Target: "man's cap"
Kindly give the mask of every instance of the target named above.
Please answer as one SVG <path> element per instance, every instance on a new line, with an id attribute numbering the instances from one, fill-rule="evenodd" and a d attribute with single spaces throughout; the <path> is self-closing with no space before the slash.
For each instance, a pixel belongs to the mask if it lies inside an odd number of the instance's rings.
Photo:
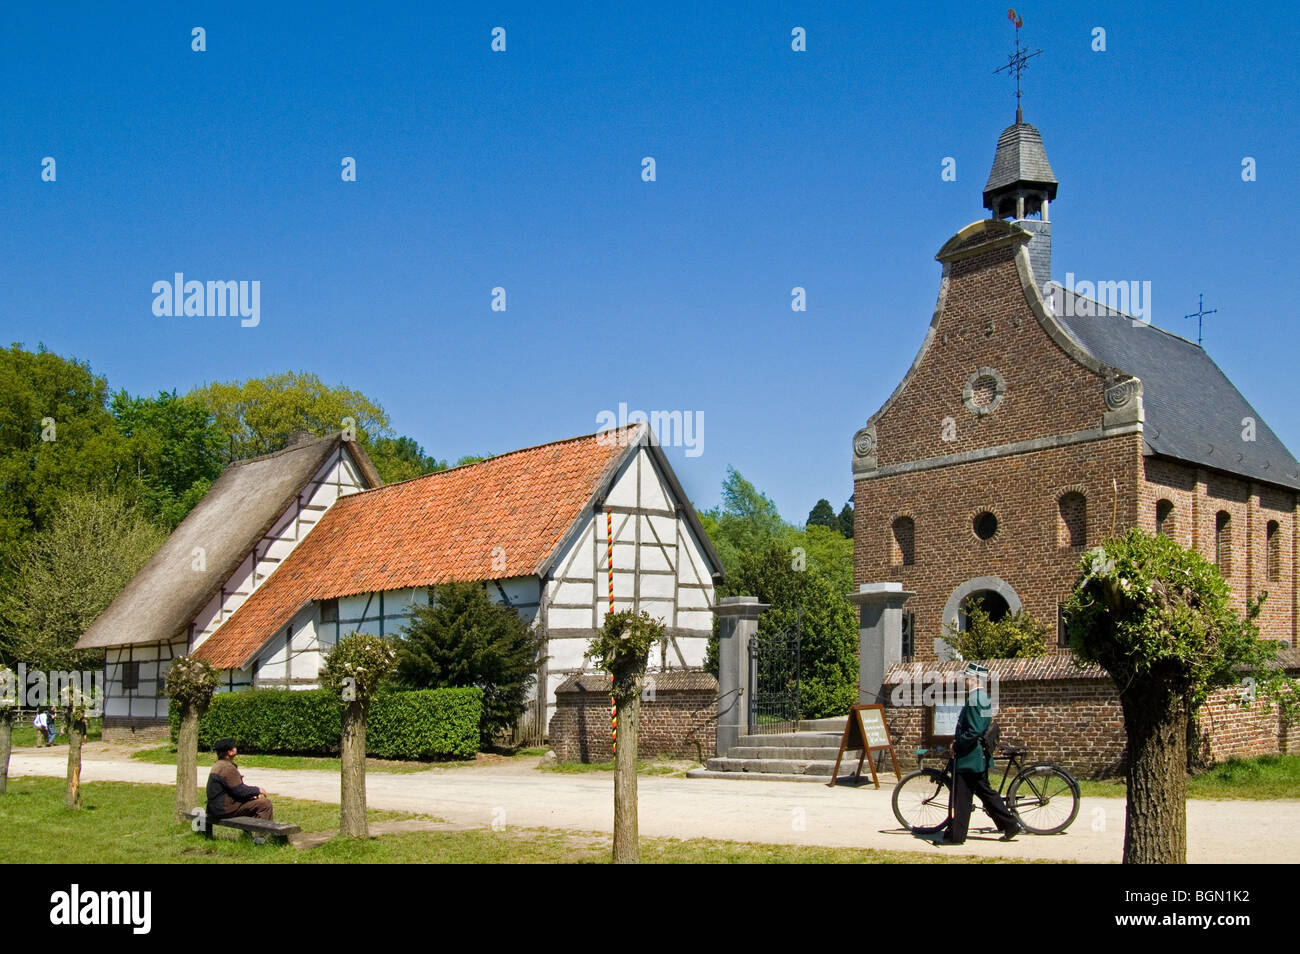
<path id="1" fill-rule="evenodd" d="M 213 751 L 219 754 L 221 754 L 237 747 L 236 739 L 231 738 L 224 738 L 216 741 L 213 745 Z"/>
<path id="2" fill-rule="evenodd" d="M 963 671 L 964 676 L 973 677 L 979 679 L 988 679 L 990 672 L 988 668 L 973 662 L 969 662 Z"/>

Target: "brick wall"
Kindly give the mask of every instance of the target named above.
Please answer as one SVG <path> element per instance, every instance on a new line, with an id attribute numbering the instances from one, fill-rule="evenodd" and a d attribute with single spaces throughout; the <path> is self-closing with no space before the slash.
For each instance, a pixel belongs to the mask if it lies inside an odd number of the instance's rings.
<path id="1" fill-rule="evenodd" d="M 991 670 L 999 673 L 996 717 L 1000 725 L 1002 741 L 1023 744 L 1028 750 L 1027 761 L 1057 761 L 1079 777 L 1105 777 L 1123 774 L 1126 741 L 1119 695 L 1110 679 L 1096 667 L 1075 668 L 1065 656 L 1045 659 L 987 661 Z M 1240 690 L 1218 690 L 1200 712 L 1200 729 L 1206 735 L 1205 755 L 1210 763 L 1278 752 L 1300 753 L 1300 728 L 1285 729 L 1276 706 L 1267 712 L 1260 703 L 1246 710 L 1231 701 L 1240 696 Z M 901 765 L 914 766 L 914 749 L 923 744 L 924 710 L 917 706 L 890 705 L 897 687 L 910 677 L 914 686 L 928 674 L 958 672 L 965 663 L 913 664 L 894 666 L 886 678 L 886 716 Z M 1291 675 L 1300 674 L 1300 665 L 1292 658 Z"/>
<path id="2" fill-rule="evenodd" d="M 857 482 L 855 498 L 854 582 L 898 581 L 917 594 L 905 606 L 915 614 L 917 659 L 934 658 L 933 640 L 942 635 L 944 608 L 952 592 L 971 578 L 996 575 L 1012 587 L 1026 609 L 1055 631 L 1057 603 L 1069 594 L 1078 576 L 1077 565 L 1082 553 L 1111 533 L 1113 512 L 1120 530 L 1126 525 L 1126 510 L 1135 495 L 1142 437 L 1133 434 L 1011 456 Z M 1060 499 L 1074 492 L 1083 498 L 1085 529 L 1082 545 L 1070 545 L 1060 513 Z M 914 560 L 909 566 L 898 560 L 893 528 L 897 515 L 912 516 Z M 973 528 L 974 515 L 984 509 L 993 512 L 998 521 L 997 533 L 989 540 L 978 539 Z"/>
<path id="3" fill-rule="evenodd" d="M 638 758 L 669 757 L 704 761 L 715 755 L 716 730 L 717 682 L 709 673 L 687 670 L 675 670 L 647 674 L 648 698 L 641 699 Z M 548 726 L 551 745 L 560 761 L 603 762 L 612 760 L 609 684 L 605 675 L 573 675 L 556 689 L 556 710 Z"/>

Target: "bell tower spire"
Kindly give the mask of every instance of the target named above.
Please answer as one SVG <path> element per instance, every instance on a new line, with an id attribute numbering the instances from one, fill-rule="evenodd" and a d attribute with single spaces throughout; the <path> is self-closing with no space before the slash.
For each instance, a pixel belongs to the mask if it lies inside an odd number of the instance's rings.
<path id="1" fill-rule="evenodd" d="M 1051 278 L 1051 231 L 1048 205 L 1056 198 L 1058 184 L 1047 157 L 1039 130 L 1023 121 L 1021 76 L 1030 58 L 1041 54 L 1042 50 L 1028 51 L 1020 43 L 1020 29 L 1024 23 L 1011 9 L 1007 15 L 1016 27 L 1016 48 L 1006 64 L 994 72 L 1007 71 L 1015 77 L 1017 102 L 1016 122 L 1004 130 L 999 138 L 992 168 L 983 193 L 983 202 L 993 218 L 1010 219 L 1033 235 L 1029 245 L 1030 260 L 1036 281 L 1041 284 Z"/>

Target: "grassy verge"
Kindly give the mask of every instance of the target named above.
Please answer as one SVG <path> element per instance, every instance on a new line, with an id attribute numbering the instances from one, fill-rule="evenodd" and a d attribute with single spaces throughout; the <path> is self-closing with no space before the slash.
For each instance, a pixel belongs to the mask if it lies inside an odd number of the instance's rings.
<path id="1" fill-rule="evenodd" d="M 339 758 L 320 757 L 247 754 L 240 753 L 236 760 L 240 768 L 309 769 L 338 773 L 340 769 Z M 367 771 L 405 774 L 425 771 L 432 767 L 473 764 L 466 762 L 410 762 L 366 759 Z M 152 764 L 176 765 L 176 750 L 168 745 L 133 752 L 130 758 Z M 199 767 L 208 768 L 215 763 L 215 754 L 203 751 L 198 758 Z"/>
<path id="2" fill-rule="evenodd" d="M 0 797 L 0 863 L 97 863 L 102 864 L 223 863 L 608 863 L 611 838 L 601 834 L 531 829 L 402 832 L 375 837 L 363 842 L 336 838 L 312 848 L 254 844 L 227 831 L 213 842 L 171 821 L 175 800 L 170 786 L 101 782 L 83 786 L 83 809 L 72 813 L 63 807 L 63 780 L 25 777 L 10 780 L 9 791 Z M 642 861 L 654 863 L 991 863 L 1015 859 L 976 858 L 945 853 L 841 849 L 715 841 L 642 838 Z M 305 832 L 337 828 L 338 806 L 275 797 L 276 817 L 302 825 Z M 394 812 L 370 811 L 373 822 L 420 817 Z"/>
<path id="3" fill-rule="evenodd" d="M 1300 798 L 1300 755 L 1268 755 L 1249 759 L 1235 759 L 1221 764 L 1200 775 L 1187 780 L 1187 794 L 1188 798 L 1263 800 Z M 1091 797 L 1126 797 L 1126 786 L 1123 779 L 1098 781 L 1080 780 L 1081 794 Z"/>

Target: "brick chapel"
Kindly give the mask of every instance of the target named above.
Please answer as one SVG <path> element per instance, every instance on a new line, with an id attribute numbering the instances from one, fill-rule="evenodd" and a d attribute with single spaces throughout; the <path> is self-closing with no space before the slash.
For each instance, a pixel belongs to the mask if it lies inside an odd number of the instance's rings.
<path id="1" fill-rule="evenodd" d="M 1059 607 L 1074 585 L 1081 553 L 1132 526 L 1167 534 L 1218 564 L 1240 608 L 1262 591 L 1268 592 L 1259 621 L 1263 635 L 1295 646 L 1300 627 L 1297 555 L 1300 551 L 1300 464 L 1199 345 L 1052 283 L 1050 206 L 1059 190 L 1039 132 L 1017 112 L 1017 121 L 1001 133 L 982 201 L 990 216 L 958 230 L 936 254 L 942 268 L 937 304 L 919 352 L 895 391 L 853 438 L 855 584 L 896 583 L 916 594 L 906 602 L 901 657 L 921 661 L 944 657 L 943 626 L 964 627 L 963 601 L 975 597 L 993 617 L 1023 609 L 1057 628 L 1057 653 L 1063 653 Z"/>

